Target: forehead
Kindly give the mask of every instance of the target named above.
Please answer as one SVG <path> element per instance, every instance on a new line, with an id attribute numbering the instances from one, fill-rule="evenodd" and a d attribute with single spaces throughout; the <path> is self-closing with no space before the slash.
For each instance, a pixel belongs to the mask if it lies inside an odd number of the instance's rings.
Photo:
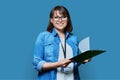
<path id="1" fill-rule="evenodd" d="M 60 10 L 56 10 L 53 12 L 53 16 L 65 16 L 63 13 L 63 12 L 58 11 Z"/>

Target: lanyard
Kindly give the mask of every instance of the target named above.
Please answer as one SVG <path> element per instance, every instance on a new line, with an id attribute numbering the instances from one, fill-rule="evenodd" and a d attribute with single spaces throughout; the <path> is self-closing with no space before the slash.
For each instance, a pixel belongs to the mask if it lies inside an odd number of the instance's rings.
<path id="1" fill-rule="evenodd" d="M 66 58 L 66 38 L 64 41 L 64 48 L 62 42 L 60 39 L 61 43 L 62 49 L 64 56 L 65 60 Z"/>

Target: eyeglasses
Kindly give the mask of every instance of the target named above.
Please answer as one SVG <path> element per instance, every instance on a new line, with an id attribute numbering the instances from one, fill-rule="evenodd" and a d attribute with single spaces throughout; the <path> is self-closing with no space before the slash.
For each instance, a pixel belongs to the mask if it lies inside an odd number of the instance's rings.
<path id="1" fill-rule="evenodd" d="M 56 16 L 52 18 L 55 18 L 53 19 L 57 21 L 61 19 L 62 20 L 67 20 L 67 16 L 63 16 L 59 17 L 60 16 Z"/>

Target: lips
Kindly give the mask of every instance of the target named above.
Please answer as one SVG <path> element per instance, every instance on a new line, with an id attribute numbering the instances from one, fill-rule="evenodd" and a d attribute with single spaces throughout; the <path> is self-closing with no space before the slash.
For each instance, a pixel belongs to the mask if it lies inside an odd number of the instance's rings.
<path id="1" fill-rule="evenodd" d="M 59 26 L 65 25 L 63 24 L 56 24 Z"/>
<path id="2" fill-rule="evenodd" d="M 65 25 L 64 24 L 64 23 L 55 23 L 59 26 Z"/>

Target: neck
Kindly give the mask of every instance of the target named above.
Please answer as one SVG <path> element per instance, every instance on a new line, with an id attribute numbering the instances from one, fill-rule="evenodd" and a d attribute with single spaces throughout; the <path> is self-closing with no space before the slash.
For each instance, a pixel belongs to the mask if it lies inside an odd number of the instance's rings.
<path id="1" fill-rule="evenodd" d="M 64 31 L 60 31 L 56 30 L 60 38 L 65 38 L 65 32 Z"/>

